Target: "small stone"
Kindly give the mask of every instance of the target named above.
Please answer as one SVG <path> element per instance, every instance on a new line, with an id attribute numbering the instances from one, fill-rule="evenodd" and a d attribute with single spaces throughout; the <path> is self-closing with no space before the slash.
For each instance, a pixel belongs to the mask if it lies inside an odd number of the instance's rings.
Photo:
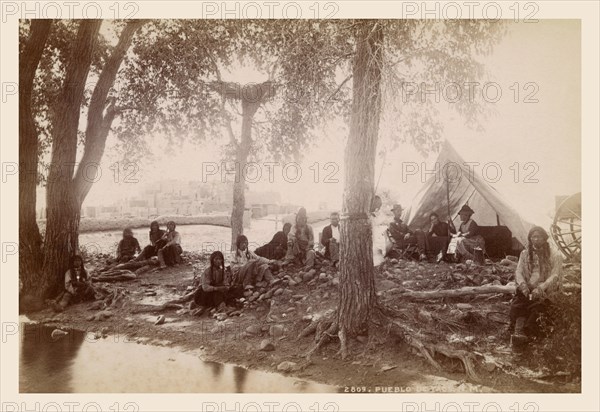
<path id="1" fill-rule="evenodd" d="M 251 325 L 247 327 L 245 331 L 249 334 L 254 335 L 258 335 L 262 333 L 262 330 L 260 326 L 258 325 Z"/>
<path id="2" fill-rule="evenodd" d="M 297 282 L 293 281 L 295 280 L 291 280 L 288 282 L 288 286 L 292 287 L 297 285 Z"/>
<path id="3" fill-rule="evenodd" d="M 397 368 L 397 366 L 390 365 L 386 365 L 384 366 L 380 369 L 384 372 Z"/>
<path id="4" fill-rule="evenodd" d="M 457 303 L 456 306 L 459 309 L 465 310 L 469 310 L 473 308 L 474 307 L 470 304 L 466 303 Z"/>
<path id="5" fill-rule="evenodd" d="M 495 363 L 491 362 L 484 362 L 483 367 L 489 372 L 493 372 L 496 368 L 496 367 Z"/>
<path id="6" fill-rule="evenodd" d="M 290 372 L 298 370 L 298 366 L 295 362 L 285 361 L 283 362 L 282 362 L 277 366 L 277 370 L 283 372 Z"/>
<path id="7" fill-rule="evenodd" d="M 86 318 L 87 321 L 95 321 L 97 319 L 95 314 L 93 315 L 91 315 Z"/>
<path id="8" fill-rule="evenodd" d="M 284 335 L 284 326 L 282 325 L 272 325 L 269 330 L 269 335 L 274 338 L 276 338 L 280 337 Z"/>
<path id="9" fill-rule="evenodd" d="M 275 349 L 275 347 L 273 343 L 268 339 L 265 339 L 261 341 L 259 348 L 260 351 L 274 351 Z"/>
<path id="10" fill-rule="evenodd" d="M 323 272 L 323 274 L 322 272 L 319 276 L 319 280 L 321 280 L 322 281 L 327 279 L 327 274 Z"/>
<path id="11" fill-rule="evenodd" d="M 215 315 L 215 319 L 218 321 L 224 321 L 229 316 L 225 313 L 219 313 Z"/>
<path id="12" fill-rule="evenodd" d="M 397 287 L 397 284 L 394 282 L 390 280 L 382 280 L 379 284 L 378 290 L 382 291 L 386 291 L 391 289 Z"/>
<path id="13" fill-rule="evenodd" d="M 293 312 L 297 309 L 294 307 L 290 307 L 284 312 L 289 313 Z"/>
<path id="14" fill-rule="evenodd" d="M 277 289 L 274 293 L 274 296 L 279 296 L 279 295 L 283 294 L 284 290 L 283 288 L 281 288 Z"/>
<path id="15" fill-rule="evenodd" d="M 107 327 L 103 327 L 101 330 L 102 335 L 107 335 L 109 331 L 109 328 Z"/>
<path id="16" fill-rule="evenodd" d="M 332 286 L 339 286 L 339 280 L 338 278 L 334 278 L 331 282 Z"/>
<path id="17" fill-rule="evenodd" d="M 314 273 L 310 273 L 313 271 L 309 271 L 303 275 L 303 281 L 307 282 L 313 279 L 314 275 Z"/>
<path id="18" fill-rule="evenodd" d="M 297 276 L 295 278 L 294 276 L 294 281 L 297 285 L 298 284 L 302 283 L 303 279 L 301 278 L 303 277 Z"/>
<path id="19" fill-rule="evenodd" d="M 128 323 L 127 326 L 127 328 L 133 328 L 134 326 L 134 324 L 132 323 Z"/>

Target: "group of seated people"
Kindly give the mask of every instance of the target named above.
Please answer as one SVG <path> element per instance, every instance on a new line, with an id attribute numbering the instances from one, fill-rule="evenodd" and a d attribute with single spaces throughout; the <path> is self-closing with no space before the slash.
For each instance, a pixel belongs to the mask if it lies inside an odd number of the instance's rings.
<path id="1" fill-rule="evenodd" d="M 385 256 L 393 258 L 411 257 L 415 255 L 421 260 L 426 260 L 429 255 L 437 255 L 437 262 L 451 260 L 456 262 L 463 260 L 475 260 L 476 250 L 480 251 L 481 258 L 485 250 L 485 241 L 479 232 L 479 227 L 472 216 L 475 212 L 468 205 L 464 205 L 459 212 L 461 223 L 457 231 L 452 222 L 442 222 L 436 213 L 431 213 L 428 231 L 418 230 L 411 230 L 401 219 L 403 208 L 397 203 L 392 209 L 394 220 L 389 224 L 386 234 L 389 241 L 389 246 Z"/>
<path id="2" fill-rule="evenodd" d="M 234 306 L 247 287 L 262 282 L 269 284 L 275 280 L 273 272 L 283 266 L 296 263 L 306 269 L 312 268 L 317 258 L 329 260 L 334 266 L 338 262 L 340 242 L 339 213 L 330 214 L 331 224 L 325 227 L 320 240 L 325 253 L 315 253 L 313 228 L 307 223 L 306 209 L 301 208 L 297 214 L 294 224 L 286 223 L 270 242 L 252 252 L 248 248 L 248 238 L 243 235 L 238 236 L 235 249 L 227 266 L 222 252 L 216 251 L 211 254 L 209 266 L 203 272 L 199 283 L 192 297 L 194 309 L 193 314 L 200 315 L 207 309 L 223 305 Z M 536 337 L 545 333 L 540 328 L 540 323 L 550 307 L 552 295 L 559 289 L 562 275 L 562 259 L 559 253 L 550 248 L 547 231 L 540 227 L 535 227 L 530 230 L 526 247 L 520 255 L 515 273 L 516 293 L 511 305 L 508 333 Z M 416 247 L 423 255 L 429 251 L 445 257 L 452 239 L 456 240 L 455 254 L 464 258 L 472 258 L 474 250 L 485 246 L 476 222 L 470 218 L 475 212 L 466 204 L 460 211 L 461 224 L 458 231 L 432 214 L 428 231 L 411 231 L 401 220 L 402 207 L 396 204 L 392 210 L 395 217 L 387 231 L 394 245 L 388 255 L 400 252 L 408 247 Z M 149 235 L 150 244 L 142 250 L 130 229 L 126 229 L 118 247 L 118 261 L 141 260 L 158 256 L 161 268 L 176 263 L 181 253 L 181 237 L 175 229 L 175 223 L 171 221 L 167 223 L 167 231 L 161 230 L 157 222 L 152 222 Z M 94 290 L 81 256 L 75 255 L 71 260 L 69 268 L 65 274 L 64 290 L 53 304 L 55 310 L 61 311 L 70 304 L 94 299 Z M 517 321 L 520 317 L 525 319 L 524 325 L 517 330 Z M 135 258 L 135 252 L 141 253 Z"/>
<path id="3" fill-rule="evenodd" d="M 167 231 L 160 229 L 157 220 L 150 223 L 149 239 L 150 243 L 142 251 L 138 241 L 134 236 L 131 228 L 124 229 L 122 241 L 118 242 L 116 263 L 125 263 L 133 260 L 138 261 L 147 260 L 157 255 L 161 270 L 168 266 L 172 266 L 180 261 L 182 252 L 181 241 L 181 234 L 176 230 L 176 225 L 174 221 L 167 222 Z"/>

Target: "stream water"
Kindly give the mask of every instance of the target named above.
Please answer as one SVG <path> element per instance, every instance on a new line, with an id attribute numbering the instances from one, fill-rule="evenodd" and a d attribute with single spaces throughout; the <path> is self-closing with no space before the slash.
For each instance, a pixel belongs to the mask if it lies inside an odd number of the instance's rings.
<path id="1" fill-rule="evenodd" d="M 67 335 L 54 340 L 51 333 L 55 328 L 25 323 L 21 337 L 19 379 L 20 393 L 90 393 L 94 392 L 127 393 L 292 393 L 338 392 L 338 387 L 299 380 L 278 374 L 250 370 L 234 365 L 203 361 L 198 357 L 174 348 L 139 344 L 109 337 L 102 339 L 95 339 L 89 334 L 79 331 L 69 330 Z"/>

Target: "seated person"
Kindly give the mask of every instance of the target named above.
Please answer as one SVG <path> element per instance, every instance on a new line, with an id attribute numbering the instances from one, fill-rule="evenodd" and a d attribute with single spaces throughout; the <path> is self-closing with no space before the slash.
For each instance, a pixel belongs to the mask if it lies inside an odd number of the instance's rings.
<path id="1" fill-rule="evenodd" d="M 164 246 L 158 249 L 157 253 L 160 265 L 160 269 L 164 269 L 168 266 L 172 266 L 179 262 L 182 251 L 181 244 L 181 235 L 175 230 L 176 226 L 175 221 L 169 221 L 167 224 L 167 232 L 162 235 L 161 240 L 165 241 Z"/>
<path id="2" fill-rule="evenodd" d="M 456 238 L 456 260 L 474 260 L 474 252 L 475 248 L 485 249 L 485 240 L 479 233 L 478 226 L 476 222 L 470 217 L 475 213 L 468 205 L 464 205 L 459 212 L 461 223 L 457 234 L 453 235 L 453 238 Z"/>
<path id="3" fill-rule="evenodd" d="M 154 256 L 157 256 L 158 249 L 162 248 L 167 241 L 162 239 L 165 232 L 164 230 L 161 230 L 157 221 L 153 221 L 150 225 L 149 238 L 150 244 L 145 247 L 140 255 L 135 259 L 138 261 L 145 260 L 149 259 Z"/>
<path id="4" fill-rule="evenodd" d="M 52 308 L 57 312 L 61 312 L 70 304 L 93 300 L 95 299 L 95 292 L 92 286 L 91 281 L 84 266 L 82 257 L 78 255 L 75 255 L 71 258 L 70 267 L 65 274 L 64 290 L 55 301 L 51 302 Z"/>
<path id="5" fill-rule="evenodd" d="M 274 279 L 269 266 L 278 263 L 274 260 L 270 260 L 259 256 L 252 252 L 248 248 L 248 241 L 247 237 L 240 234 L 236 240 L 236 250 L 232 253 L 231 268 L 233 276 L 233 284 L 237 284 L 245 286 L 249 285 L 253 285 L 257 282 L 265 281 L 269 282 Z"/>
<path id="6" fill-rule="evenodd" d="M 141 249 L 138 241 L 133 235 L 132 228 L 125 228 L 123 232 L 123 236 L 117 247 L 117 263 L 123 263 L 127 262 L 131 260 L 135 257 L 136 253 L 140 253 Z"/>
<path id="7" fill-rule="evenodd" d="M 517 286 L 516 294 L 512 302 L 510 310 L 510 323 L 508 332 L 512 335 L 515 331 L 517 319 L 521 317 L 526 319 L 522 330 L 517 331 L 518 336 L 522 333 L 529 337 L 541 337 L 544 331 L 540 329 L 540 320 L 547 316 L 547 310 L 551 302 L 551 298 L 559 289 L 562 282 L 562 258 L 560 254 L 550 248 L 547 231 L 540 227 L 533 227 L 528 234 L 528 240 L 526 248 L 521 252 L 515 274 L 515 278 Z"/>
<path id="8" fill-rule="evenodd" d="M 282 230 L 276 233 L 270 242 L 260 247 L 255 250 L 256 255 L 269 259 L 280 260 L 284 258 L 287 252 L 287 243 L 288 235 L 290 231 L 291 227 L 291 223 L 285 223 Z"/>
<path id="9" fill-rule="evenodd" d="M 223 303 L 230 306 L 235 306 L 235 299 L 239 298 L 243 296 L 243 285 L 233 285 L 226 275 L 224 264 L 224 257 L 221 251 L 214 251 L 210 257 L 210 265 L 202 274 L 201 284 L 195 292 L 193 298 L 195 303 L 198 307 L 191 313 L 197 316 L 201 315 L 206 309 L 211 308 L 218 307 Z"/>
<path id="10" fill-rule="evenodd" d="M 391 250 L 387 251 L 387 257 L 402 257 L 405 250 L 408 246 L 416 246 L 421 260 L 427 259 L 425 253 L 426 247 L 425 235 L 421 230 L 411 231 L 407 225 L 402 221 L 401 217 L 403 210 L 400 204 L 395 204 L 391 211 L 394 213 L 394 220 L 390 223 L 386 232 L 387 235 L 392 244 Z"/>
<path id="11" fill-rule="evenodd" d="M 438 264 L 442 260 L 446 260 L 446 252 L 450 239 L 451 228 L 448 223 L 440 221 L 439 216 L 435 213 L 430 214 L 430 226 L 426 234 L 426 246 L 427 252 L 438 256 L 437 260 Z"/>
<path id="12" fill-rule="evenodd" d="M 314 245 L 314 233 L 312 227 L 307 224 L 307 214 L 306 209 L 302 207 L 298 211 L 296 215 L 295 222 L 288 235 L 288 247 L 285 259 L 285 263 L 298 262 L 303 265 L 305 269 L 311 269 L 314 265 L 316 256 L 313 249 Z"/>
<path id="13" fill-rule="evenodd" d="M 321 238 L 321 243 L 325 248 L 325 258 L 329 260 L 336 266 L 339 259 L 339 244 L 340 240 L 339 221 L 339 213 L 333 212 L 330 216 L 330 225 L 324 227 Z"/>

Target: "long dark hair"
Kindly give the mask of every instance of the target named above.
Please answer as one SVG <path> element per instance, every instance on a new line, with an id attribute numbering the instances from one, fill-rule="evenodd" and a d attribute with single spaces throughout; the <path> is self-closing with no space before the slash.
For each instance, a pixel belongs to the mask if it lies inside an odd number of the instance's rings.
<path id="1" fill-rule="evenodd" d="M 247 258 L 249 258 L 250 254 L 249 253 L 249 249 L 248 240 L 246 236 L 244 235 L 238 235 L 237 239 L 236 240 L 236 256 L 241 256 L 240 251 L 240 246 L 242 242 L 246 242 L 247 243 L 247 247 L 245 253 Z"/>
<path id="2" fill-rule="evenodd" d="M 216 267 L 215 259 L 218 257 L 220 257 L 223 264 L 224 266 L 224 256 L 222 252 L 218 251 L 214 251 L 210 256 L 210 265 L 211 271 L 215 269 Z"/>
<path id="3" fill-rule="evenodd" d="M 298 225 L 298 220 L 301 216 L 305 219 L 304 230 L 305 236 L 308 237 L 309 235 L 308 222 L 306 209 L 302 207 L 298 211 L 295 218 L 295 229 L 296 233 L 295 234 L 297 239 L 301 234 L 300 230 L 301 230 Z"/>
<path id="4" fill-rule="evenodd" d="M 528 266 L 530 273 L 533 269 L 533 265 L 535 257 L 533 253 L 537 254 L 538 259 L 540 268 L 540 274 L 545 276 L 549 273 L 551 269 L 550 248 L 548 241 L 547 241 L 549 237 L 546 231 L 542 227 L 536 226 L 531 228 L 529 232 L 527 237 L 528 241 L 527 247 L 528 253 Z M 535 232 L 541 233 L 545 241 L 543 245 L 538 249 L 533 248 L 532 238 Z"/>
<path id="5" fill-rule="evenodd" d="M 71 257 L 70 262 L 69 269 L 71 273 L 72 277 L 74 274 L 74 269 L 75 271 L 74 263 L 77 259 L 81 262 L 80 273 L 80 277 L 85 280 L 87 280 L 88 276 L 87 272 L 84 265 L 84 261 L 81 255 L 76 254 Z"/>
<path id="6" fill-rule="evenodd" d="M 152 221 L 150 224 L 150 233 L 157 232 L 160 230 L 160 226 L 158 222 L 159 221 Z M 154 231 L 153 232 L 153 227 L 156 226 L 156 230 Z"/>

